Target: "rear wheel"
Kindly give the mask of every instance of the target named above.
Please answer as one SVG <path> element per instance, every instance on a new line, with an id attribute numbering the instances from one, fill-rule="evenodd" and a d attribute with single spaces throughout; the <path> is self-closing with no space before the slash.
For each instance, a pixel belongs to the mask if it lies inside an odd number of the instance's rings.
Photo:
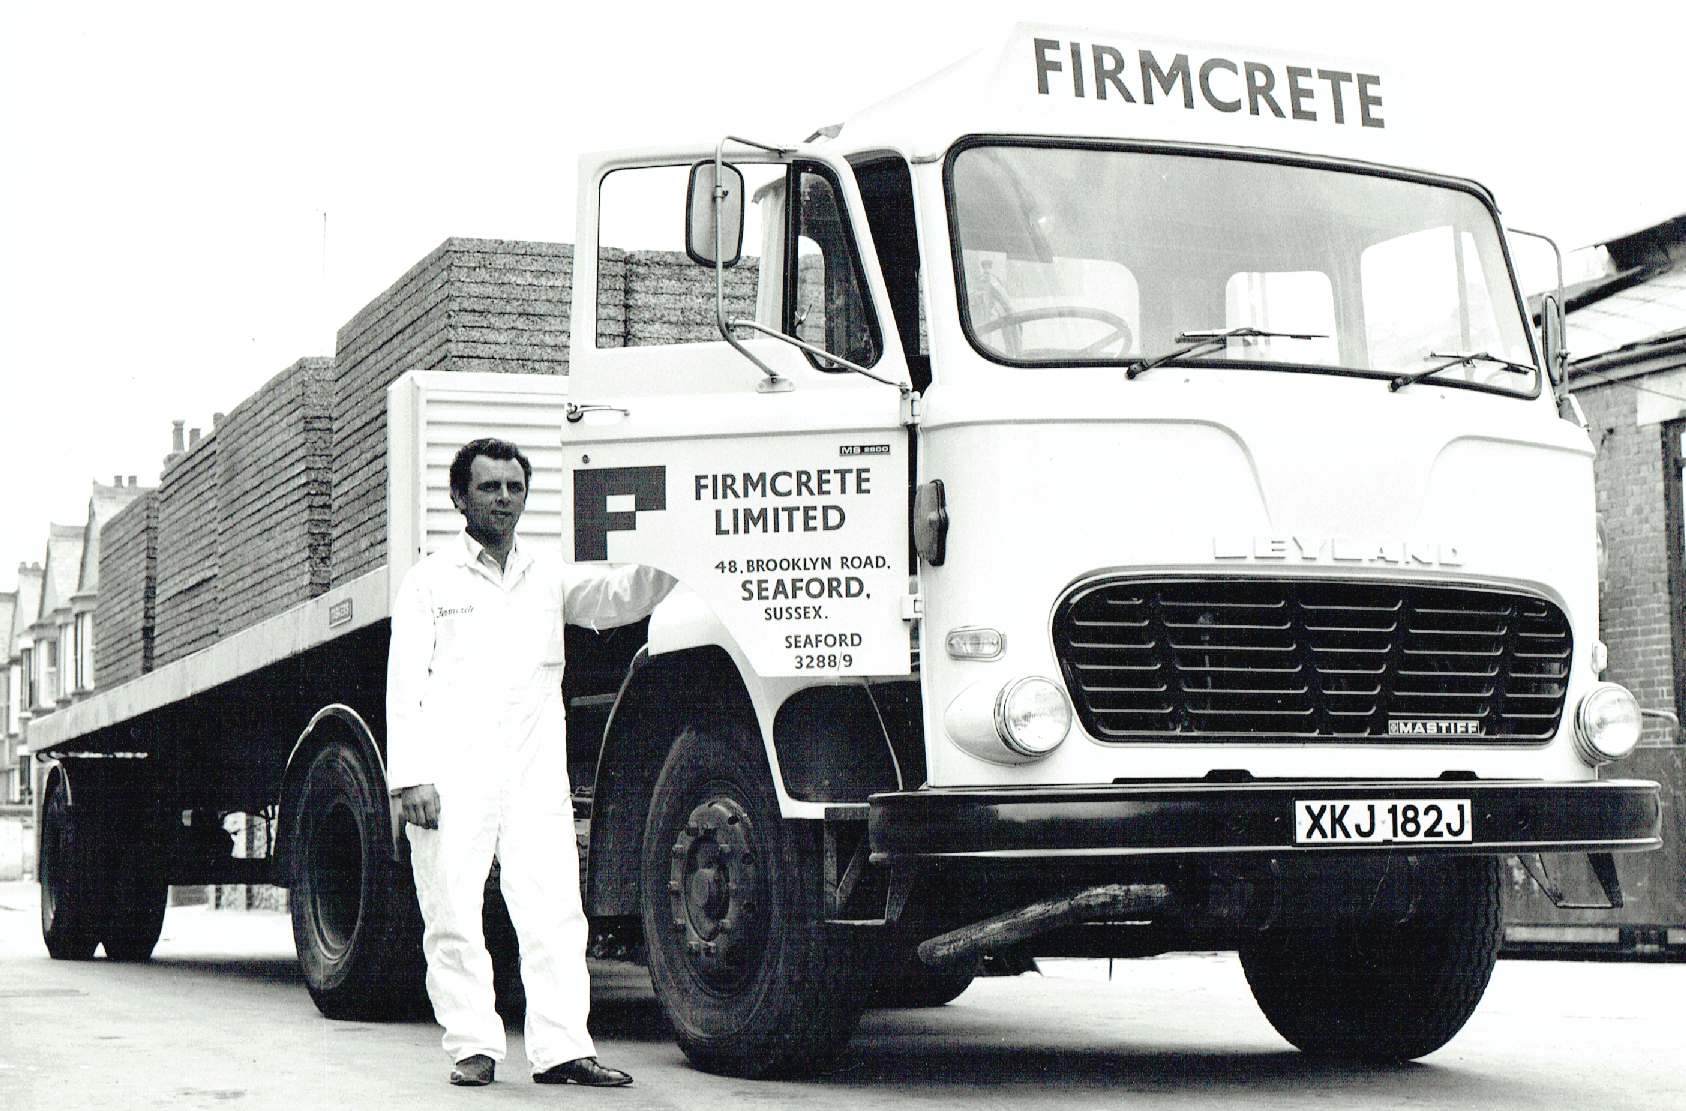
<path id="1" fill-rule="evenodd" d="M 298 798 L 290 849 L 292 888 L 290 902 L 294 939 L 308 990 L 320 1011 L 328 1017 L 366 1020 L 418 1013 L 422 998 L 420 918 L 406 852 L 393 859 L 389 806 L 380 775 L 359 745 L 344 738 L 326 743 L 308 760 Z"/>
<path id="2" fill-rule="evenodd" d="M 155 824 L 137 816 L 123 823 L 129 830 L 128 836 L 113 836 L 108 846 L 106 891 L 107 909 L 101 939 L 108 958 L 120 961 L 144 961 L 150 958 L 160 937 L 168 901 L 169 888 L 162 870 L 162 851 Z"/>
<path id="3" fill-rule="evenodd" d="M 815 1072 L 830 1063 L 846 1045 L 864 1005 L 863 979 L 853 945 L 829 932 L 824 924 L 821 841 L 812 824 L 783 820 L 759 740 L 747 730 L 722 723 L 706 730 L 688 729 L 678 738 L 658 777 L 646 825 L 642 856 L 642 918 L 652 985 L 680 1046 L 692 1063 L 708 1071 L 748 1077 Z"/>
<path id="4" fill-rule="evenodd" d="M 1420 861 L 1423 888 L 1416 912 L 1403 923 L 1351 922 L 1316 930 L 1265 930 L 1248 939 L 1239 952 L 1247 980 L 1263 1013 L 1283 1037 L 1308 1054 L 1374 1061 L 1398 1061 L 1419 1058 L 1445 1045 L 1469 1019 L 1485 990 L 1495 964 L 1502 934 L 1498 859 L 1468 857 Z"/>
<path id="5" fill-rule="evenodd" d="M 49 773 L 43 795 L 39 872 L 42 937 L 52 958 L 63 960 L 90 960 L 99 942 L 105 902 L 100 888 L 98 831 L 90 809 L 72 806 L 68 773 L 60 766 Z"/>

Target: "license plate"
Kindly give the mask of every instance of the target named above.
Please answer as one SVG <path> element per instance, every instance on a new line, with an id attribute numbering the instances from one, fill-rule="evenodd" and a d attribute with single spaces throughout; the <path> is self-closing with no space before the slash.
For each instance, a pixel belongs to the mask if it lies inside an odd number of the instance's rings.
<path id="1" fill-rule="evenodd" d="M 1462 799 L 1390 799 L 1373 801 L 1337 800 L 1295 800 L 1295 844 L 1451 843 L 1472 841 L 1472 820 L 1469 801 Z"/>

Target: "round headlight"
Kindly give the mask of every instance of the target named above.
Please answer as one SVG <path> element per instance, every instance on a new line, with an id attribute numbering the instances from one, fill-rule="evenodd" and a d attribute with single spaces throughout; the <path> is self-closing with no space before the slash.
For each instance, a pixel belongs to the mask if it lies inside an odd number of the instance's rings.
<path id="1" fill-rule="evenodd" d="M 1072 725 L 1072 709 L 1063 689 L 1045 677 L 1031 676 L 1018 679 L 1003 688 L 996 700 L 995 721 L 998 736 L 1010 749 L 1025 756 L 1040 757 L 1054 750 L 1065 739 Z"/>
<path id="2" fill-rule="evenodd" d="M 1635 697 L 1625 688 L 1615 683 L 1600 683 L 1581 699 L 1575 718 L 1575 735 L 1577 752 L 1585 762 L 1594 767 L 1627 756 L 1639 741 L 1644 723 Z"/>

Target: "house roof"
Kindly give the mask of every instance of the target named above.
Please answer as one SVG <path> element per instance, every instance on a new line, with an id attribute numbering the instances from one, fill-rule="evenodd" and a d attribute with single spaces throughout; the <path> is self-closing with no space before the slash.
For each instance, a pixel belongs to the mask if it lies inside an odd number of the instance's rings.
<path id="1" fill-rule="evenodd" d="M 105 524 L 118 512 L 151 489 L 124 485 L 107 485 L 95 482 L 91 493 L 78 579 L 78 594 L 98 590 L 99 570 L 99 537 Z"/>
<path id="2" fill-rule="evenodd" d="M 0 638 L 9 637 L 13 626 L 17 609 L 18 591 L 0 592 Z M 0 671 L 4 671 L 4 665 L 10 653 L 2 651 L 10 645 L 0 642 L 0 667 Z M 4 723 L 0 721 L 0 732 L 4 732 Z"/>
<path id="3" fill-rule="evenodd" d="M 18 652 L 18 641 L 31 624 L 37 619 L 44 578 L 44 569 L 37 566 L 20 566 L 17 572 L 16 608 L 9 626 L 1 631 L 6 637 L 5 649 L 8 660 Z"/>
<path id="4" fill-rule="evenodd" d="M 39 607 L 33 619 L 38 620 L 52 613 L 61 606 L 67 605 L 72 595 L 76 593 L 80 573 L 85 534 L 85 526 L 50 524 L 47 553 L 44 563 L 44 579 Z"/>

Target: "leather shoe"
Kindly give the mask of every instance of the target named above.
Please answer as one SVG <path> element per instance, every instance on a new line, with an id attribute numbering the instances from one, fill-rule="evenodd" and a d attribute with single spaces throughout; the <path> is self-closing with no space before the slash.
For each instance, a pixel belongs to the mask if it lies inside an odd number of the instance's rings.
<path id="1" fill-rule="evenodd" d="M 495 1070 L 495 1061 L 487 1055 L 475 1054 L 456 1062 L 449 1078 L 450 1084 L 458 1086 L 484 1086 L 493 1083 Z"/>
<path id="2" fill-rule="evenodd" d="M 587 1056 L 553 1066 L 533 1075 L 534 1082 L 542 1084 L 563 1084 L 568 1083 L 596 1087 L 616 1087 L 630 1085 L 633 1078 L 627 1072 L 601 1065 L 595 1057 Z"/>

